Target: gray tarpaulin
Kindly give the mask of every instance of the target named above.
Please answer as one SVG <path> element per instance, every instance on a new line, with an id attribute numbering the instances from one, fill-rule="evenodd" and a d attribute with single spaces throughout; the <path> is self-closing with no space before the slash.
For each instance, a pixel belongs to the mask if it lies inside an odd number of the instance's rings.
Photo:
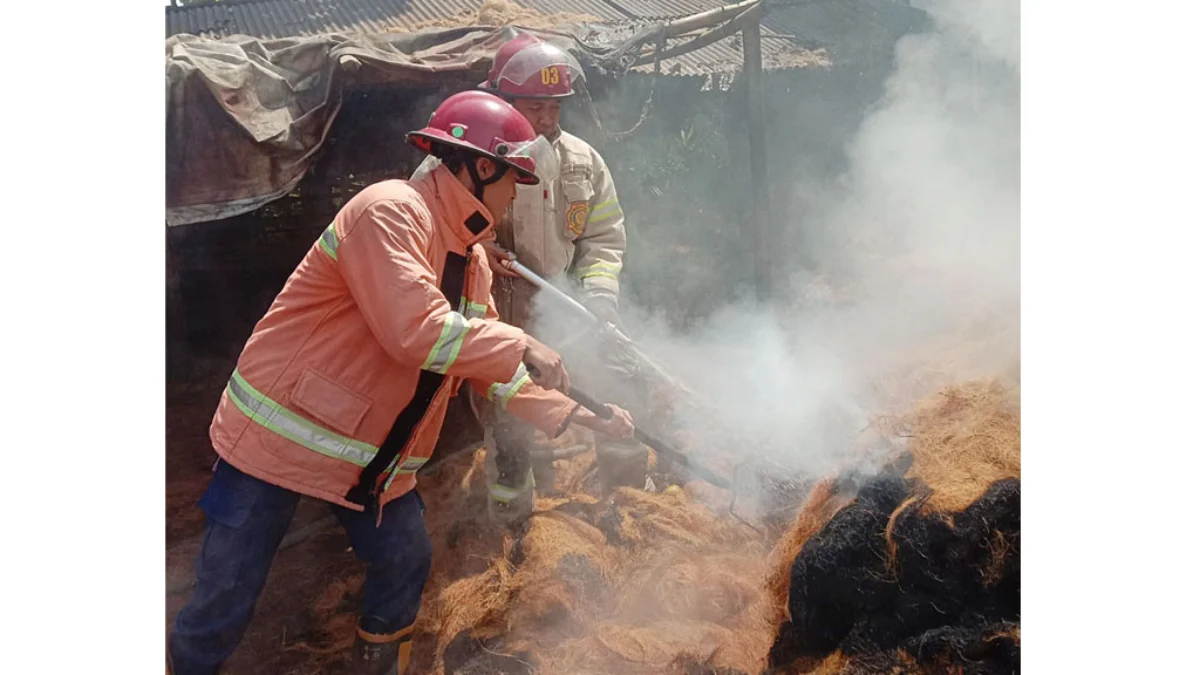
<path id="1" fill-rule="evenodd" d="M 264 40 L 239 35 L 217 40 L 181 35 L 166 40 L 167 109 L 166 140 L 167 223 L 172 226 L 214 220 L 248 212 L 288 193 L 298 184 L 324 142 L 339 109 L 343 87 L 352 77 L 384 82 L 429 82 L 440 74 L 485 71 L 495 50 L 514 34 L 511 28 L 472 27 L 405 34 L 333 35 Z M 580 39 L 589 32 L 593 46 L 595 33 L 582 24 L 559 27 L 554 33 L 531 31 L 572 51 L 588 68 L 600 54 L 611 54 L 614 49 L 583 45 Z M 362 64 L 355 74 L 338 64 L 347 56 Z"/>

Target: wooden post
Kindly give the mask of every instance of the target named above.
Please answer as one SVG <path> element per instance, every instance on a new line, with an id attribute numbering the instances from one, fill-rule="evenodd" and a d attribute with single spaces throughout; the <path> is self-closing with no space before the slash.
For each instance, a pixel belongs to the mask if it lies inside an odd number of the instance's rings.
<path id="1" fill-rule="evenodd" d="M 772 293 L 771 256 L 773 241 L 771 229 L 768 182 L 766 168 L 765 119 L 763 95 L 762 57 L 760 24 L 761 18 L 761 4 L 743 31 L 744 70 L 747 88 L 750 173 L 752 188 L 755 241 L 755 279 L 758 299 L 763 302 L 769 301 Z"/>
<path id="2" fill-rule="evenodd" d="M 166 256 L 166 278 L 167 328 L 166 332 L 167 348 L 167 379 L 182 379 L 189 377 L 190 360 L 189 337 L 180 276 L 179 253 L 176 249 L 177 244 L 171 242 L 172 234 L 169 229 L 165 232 Z"/>

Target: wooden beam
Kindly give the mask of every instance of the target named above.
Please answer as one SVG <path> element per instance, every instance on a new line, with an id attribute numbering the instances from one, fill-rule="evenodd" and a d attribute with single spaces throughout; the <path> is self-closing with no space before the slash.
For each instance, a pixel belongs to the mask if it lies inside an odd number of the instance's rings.
<path id="1" fill-rule="evenodd" d="M 765 118 L 763 98 L 762 56 L 761 37 L 761 4 L 752 9 L 752 17 L 743 30 L 744 71 L 747 90 L 750 174 L 751 178 L 755 240 L 755 280 L 758 299 L 764 303 L 772 296 L 772 247 L 774 239 L 771 230 L 768 181 L 766 167 Z"/>
<path id="2" fill-rule="evenodd" d="M 761 4 L 761 0 L 745 0 L 735 4 L 719 7 L 665 23 L 665 29 L 668 37 L 674 37 L 697 29 L 711 26 L 736 16 L 753 5 Z"/>
<path id="3" fill-rule="evenodd" d="M 752 16 L 752 10 L 746 10 L 721 27 L 710 30 L 682 44 L 666 49 L 656 55 L 653 51 L 638 58 L 634 63 L 634 67 L 653 63 L 656 59 L 663 60 L 691 52 L 716 42 L 737 32 L 752 22 L 757 26 L 758 19 Z"/>
<path id="4" fill-rule="evenodd" d="M 655 58 L 652 52 L 644 54 L 643 49 L 648 45 L 653 45 L 664 39 L 675 38 L 699 30 L 712 27 L 737 18 L 752 6 L 761 4 L 762 0 L 744 0 L 743 2 L 716 8 L 685 17 L 659 24 L 652 24 L 640 30 L 636 35 L 609 52 L 601 60 L 616 63 L 620 61 L 628 54 L 637 53 L 638 55 L 631 67 L 653 62 Z M 685 44 L 670 49 L 671 55 L 678 55 L 706 45 L 722 36 L 714 37 L 710 31 Z M 695 43 L 703 38 L 704 42 Z M 660 58 L 669 58 L 660 54 Z"/>

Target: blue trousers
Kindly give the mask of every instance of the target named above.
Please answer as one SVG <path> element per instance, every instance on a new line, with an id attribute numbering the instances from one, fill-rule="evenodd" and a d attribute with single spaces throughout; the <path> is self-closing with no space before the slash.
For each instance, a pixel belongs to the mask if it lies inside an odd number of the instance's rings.
<path id="1" fill-rule="evenodd" d="M 277 550 L 294 515 L 300 495 L 254 478 L 221 460 L 200 503 L 207 517 L 201 550 L 195 564 L 197 584 L 188 603 L 177 615 L 168 644 L 169 657 L 174 675 L 213 675 L 238 646 L 249 624 Z M 376 527 L 377 512 L 362 513 L 335 506 L 334 510 L 356 554 L 367 566 L 359 627 L 372 634 L 390 634 L 411 625 L 416 620 L 423 588 L 430 571 L 432 548 L 423 520 L 424 505 L 415 490 L 385 505 L 380 526 Z"/>

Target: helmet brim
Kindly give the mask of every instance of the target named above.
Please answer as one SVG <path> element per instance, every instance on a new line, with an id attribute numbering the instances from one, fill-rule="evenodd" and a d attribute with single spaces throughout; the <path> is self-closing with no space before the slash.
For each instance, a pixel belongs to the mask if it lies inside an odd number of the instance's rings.
<path id="1" fill-rule="evenodd" d="M 477 88 L 488 93 L 491 93 L 508 101 L 517 100 L 550 100 L 570 98 L 577 93 L 573 89 L 564 93 L 539 95 L 527 94 L 517 94 L 503 91 L 496 87 L 492 86 L 490 82 L 485 81 L 478 84 Z"/>
<path id="2" fill-rule="evenodd" d="M 521 158 L 505 158 L 481 149 L 473 144 L 461 140 L 436 128 L 410 132 L 406 136 L 407 141 L 418 149 L 432 155 L 432 143 L 439 143 L 460 148 L 469 152 L 474 155 L 486 158 L 513 169 L 518 183 L 526 185 L 536 185 L 540 184 L 540 179 L 534 171 L 520 163 Z"/>

